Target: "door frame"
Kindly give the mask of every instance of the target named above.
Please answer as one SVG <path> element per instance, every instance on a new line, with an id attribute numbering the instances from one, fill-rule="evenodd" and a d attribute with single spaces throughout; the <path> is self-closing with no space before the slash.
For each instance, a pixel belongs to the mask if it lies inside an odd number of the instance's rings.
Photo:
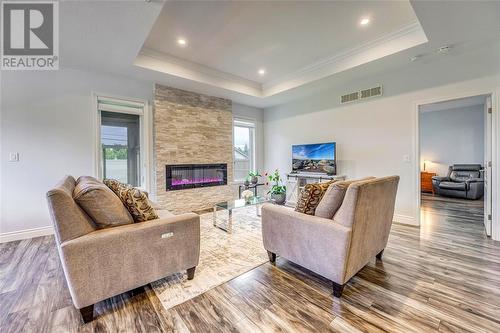
<path id="1" fill-rule="evenodd" d="M 486 90 L 471 91 L 458 94 L 438 97 L 417 101 L 414 103 L 414 107 L 413 164 L 413 190 L 415 201 L 414 201 L 416 225 L 421 226 L 421 221 L 420 210 L 421 206 L 420 175 L 421 170 L 420 159 L 420 106 L 440 102 L 482 95 L 490 95 L 492 104 L 492 133 L 491 137 L 492 151 L 492 203 L 499 202 L 498 197 L 500 193 L 500 168 L 498 168 L 500 160 L 500 155 L 498 151 L 500 147 L 500 138 L 499 134 L 500 126 L 500 118 L 498 114 L 499 105 L 500 87 L 495 90 Z M 495 240 L 500 240 L 500 223 L 499 210 L 500 208 L 498 204 L 493 204 L 492 211 L 492 230 L 491 237 Z"/>
<path id="2" fill-rule="evenodd" d="M 143 156 L 141 158 L 141 171 L 143 174 L 143 179 L 140 187 L 149 192 L 152 199 L 156 199 L 156 191 L 151 191 L 154 189 L 153 164 L 153 160 L 152 115 L 152 108 L 149 100 L 128 97 L 94 91 L 91 91 L 91 97 L 92 101 L 91 118 L 93 133 L 93 159 L 94 177 L 101 178 L 101 170 L 102 166 L 101 161 L 101 146 L 100 111 L 98 107 L 98 98 L 101 97 L 144 104 L 143 105 L 143 113 L 138 113 L 132 112 L 132 114 L 136 114 L 140 116 L 140 129 L 141 133 L 140 138 L 141 151 Z"/>

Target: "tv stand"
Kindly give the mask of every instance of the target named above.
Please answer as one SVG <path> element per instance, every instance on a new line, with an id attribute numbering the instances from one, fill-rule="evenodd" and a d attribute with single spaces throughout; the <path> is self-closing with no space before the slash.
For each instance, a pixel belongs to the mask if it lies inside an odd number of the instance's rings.
<path id="1" fill-rule="evenodd" d="M 319 173 L 290 173 L 285 176 L 287 176 L 286 187 L 287 189 L 286 194 L 287 196 L 286 205 L 294 208 L 300 195 L 300 192 L 306 184 L 311 183 L 325 182 L 333 180 L 345 180 L 347 176 L 343 175 L 330 175 Z"/>

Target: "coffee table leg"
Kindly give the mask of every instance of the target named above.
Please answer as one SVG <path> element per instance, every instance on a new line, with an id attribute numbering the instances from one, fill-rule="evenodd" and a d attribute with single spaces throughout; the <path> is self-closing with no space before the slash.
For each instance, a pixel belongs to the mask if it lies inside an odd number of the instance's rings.
<path id="1" fill-rule="evenodd" d="M 214 206 L 213 211 L 213 226 L 216 226 L 217 216 L 217 208 L 218 207 Z"/>
<path id="2" fill-rule="evenodd" d="M 228 223 L 227 227 L 227 231 L 230 235 L 232 232 L 232 226 L 233 222 L 232 215 L 232 209 L 229 209 L 228 212 L 228 219 L 227 223 Z"/>

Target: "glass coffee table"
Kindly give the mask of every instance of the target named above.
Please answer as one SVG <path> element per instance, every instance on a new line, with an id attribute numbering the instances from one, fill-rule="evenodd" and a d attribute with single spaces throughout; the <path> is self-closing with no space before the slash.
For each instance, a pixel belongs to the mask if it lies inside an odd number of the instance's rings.
<path id="1" fill-rule="evenodd" d="M 214 205 L 213 210 L 213 225 L 229 233 L 232 233 L 232 227 L 233 223 L 232 214 L 233 210 L 235 209 L 252 206 L 256 206 L 256 212 L 257 216 L 260 216 L 260 209 L 263 203 L 271 201 L 264 197 L 258 196 L 249 200 L 241 199 L 232 200 L 218 203 Z M 217 213 L 218 210 L 228 210 L 228 218 L 225 222 L 225 225 L 218 222 Z"/>

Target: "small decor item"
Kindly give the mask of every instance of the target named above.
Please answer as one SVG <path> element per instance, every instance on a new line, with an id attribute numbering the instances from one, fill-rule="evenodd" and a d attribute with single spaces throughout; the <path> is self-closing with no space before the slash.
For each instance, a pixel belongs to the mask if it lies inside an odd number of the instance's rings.
<path id="1" fill-rule="evenodd" d="M 271 194 L 271 197 L 273 201 L 277 204 L 281 205 L 285 203 L 286 199 L 286 188 L 283 184 L 282 186 L 282 181 L 278 169 L 276 169 L 273 174 L 269 175 L 268 177 L 269 181 L 273 183 L 270 190 L 269 190 L 268 194 Z"/>
<path id="2" fill-rule="evenodd" d="M 260 177 L 261 176 L 259 172 L 257 171 L 250 171 L 248 175 L 250 177 L 252 185 L 253 184 L 257 184 L 258 182 L 258 177 Z"/>
<path id="3" fill-rule="evenodd" d="M 250 184 L 250 181 L 248 180 L 248 176 L 247 178 L 244 182 L 244 186 L 247 188 Z"/>
<path id="4" fill-rule="evenodd" d="M 253 191 L 248 190 L 244 190 L 241 194 L 241 196 L 246 202 L 250 202 L 251 200 L 254 196 L 255 195 L 251 192 Z"/>

